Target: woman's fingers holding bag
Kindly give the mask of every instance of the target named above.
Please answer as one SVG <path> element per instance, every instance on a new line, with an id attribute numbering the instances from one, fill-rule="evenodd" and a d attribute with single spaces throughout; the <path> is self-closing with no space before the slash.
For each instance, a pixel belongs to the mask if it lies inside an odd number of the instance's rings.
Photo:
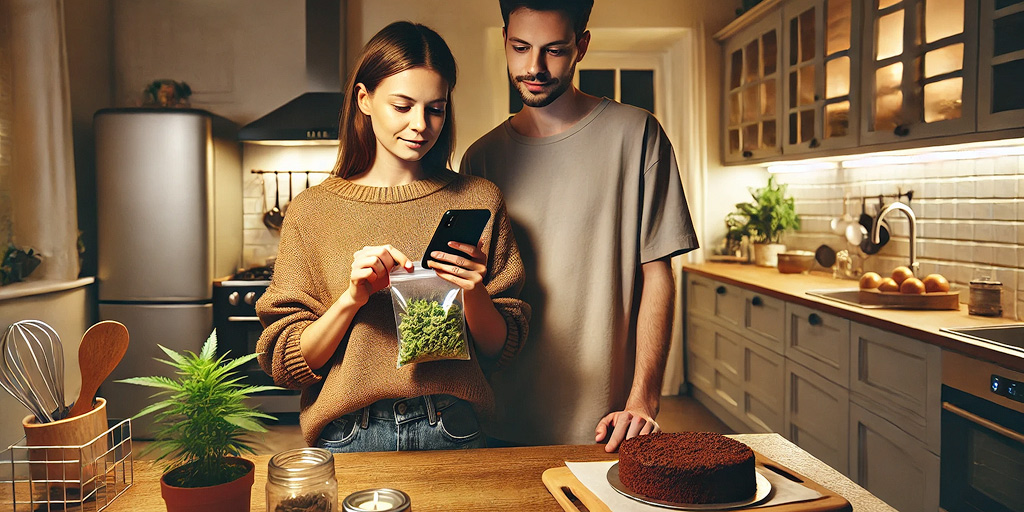
<path id="1" fill-rule="evenodd" d="M 378 258 L 388 273 L 396 266 L 400 266 L 410 272 L 413 268 L 413 262 L 403 253 L 389 244 L 380 246 L 366 246 L 354 254 L 354 261 L 362 257 L 371 256 Z"/>

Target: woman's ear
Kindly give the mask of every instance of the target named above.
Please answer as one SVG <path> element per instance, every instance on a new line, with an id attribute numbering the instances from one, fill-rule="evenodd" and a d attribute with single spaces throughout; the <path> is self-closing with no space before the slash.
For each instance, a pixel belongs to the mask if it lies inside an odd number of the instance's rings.
<path id="1" fill-rule="evenodd" d="M 370 100 L 370 94 L 364 84 L 358 83 L 356 86 L 356 94 L 357 104 L 361 112 L 365 115 L 371 115 Z"/>

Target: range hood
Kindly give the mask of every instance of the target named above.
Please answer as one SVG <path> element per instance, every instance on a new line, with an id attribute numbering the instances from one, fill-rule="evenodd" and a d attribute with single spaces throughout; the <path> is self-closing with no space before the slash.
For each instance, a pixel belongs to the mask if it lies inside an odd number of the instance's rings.
<path id="1" fill-rule="evenodd" d="M 342 39 L 341 7 L 344 0 L 306 0 L 306 66 L 307 92 L 299 96 L 241 128 L 238 134 L 240 141 L 275 145 L 337 143 L 340 110 L 344 102 L 339 71 Z"/>

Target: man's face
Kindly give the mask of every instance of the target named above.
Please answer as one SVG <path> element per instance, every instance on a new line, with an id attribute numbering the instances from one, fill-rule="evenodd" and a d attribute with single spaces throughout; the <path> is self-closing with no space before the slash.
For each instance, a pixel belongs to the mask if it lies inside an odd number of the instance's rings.
<path id="1" fill-rule="evenodd" d="M 510 78 L 520 95 L 524 104 L 530 107 L 543 107 L 549 105 L 571 87 L 576 64 L 584 55 L 589 39 L 589 32 L 577 43 L 572 24 L 566 15 L 558 11 L 535 11 L 520 7 L 511 13 L 505 32 L 505 51 Z"/>

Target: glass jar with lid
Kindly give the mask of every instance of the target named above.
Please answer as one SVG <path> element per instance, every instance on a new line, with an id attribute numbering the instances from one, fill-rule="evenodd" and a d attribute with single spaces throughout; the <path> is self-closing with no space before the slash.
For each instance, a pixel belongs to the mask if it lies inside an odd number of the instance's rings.
<path id="1" fill-rule="evenodd" d="M 325 449 L 308 447 L 284 451 L 273 456 L 269 462 L 268 467 L 266 491 L 268 512 L 335 512 L 338 508 L 338 486 L 336 478 L 333 454 Z"/>

